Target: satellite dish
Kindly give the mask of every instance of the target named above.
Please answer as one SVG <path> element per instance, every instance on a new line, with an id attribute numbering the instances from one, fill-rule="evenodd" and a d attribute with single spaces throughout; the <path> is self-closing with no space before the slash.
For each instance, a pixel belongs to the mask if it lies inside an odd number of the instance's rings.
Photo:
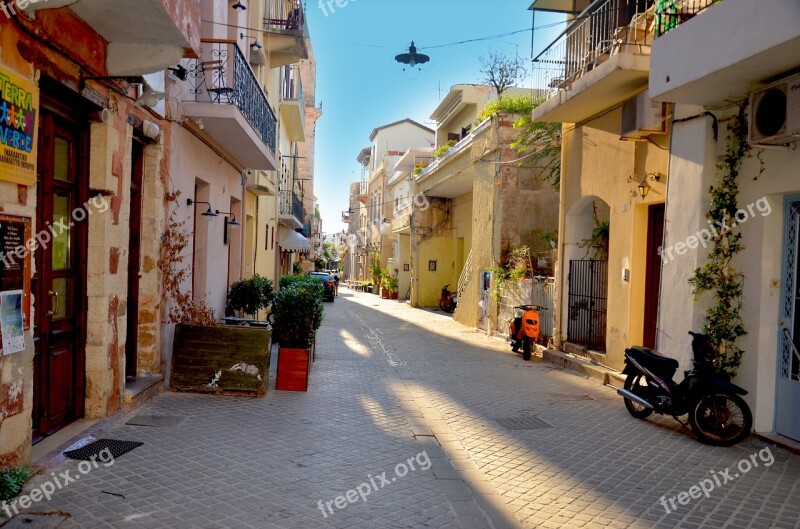
<path id="1" fill-rule="evenodd" d="M 419 65 L 424 64 L 430 61 L 430 57 L 424 54 L 418 53 L 414 42 L 412 41 L 407 53 L 403 53 L 396 56 L 395 59 L 398 63 L 406 64 L 413 68 Z"/>

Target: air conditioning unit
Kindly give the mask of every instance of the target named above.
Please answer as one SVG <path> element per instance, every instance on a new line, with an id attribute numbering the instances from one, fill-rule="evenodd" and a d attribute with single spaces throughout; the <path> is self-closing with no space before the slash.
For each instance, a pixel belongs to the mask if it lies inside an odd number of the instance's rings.
<path id="1" fill-rule="evenodd" d="M 750 98 L 749 141 L 751 145 L 784 145 L 800 141 L 800 75 L 795 75 L 772 84 L 753 93 Z"/>
<path id="2" fill-rule="evenodd" d="M 632 140 L 642 140 L 651 135 L 666 133 L 666 104 L 649 99 L 649 90 L 645 91 L 625 101 L 622 107 L 621 132 L 621 139 Z"/>

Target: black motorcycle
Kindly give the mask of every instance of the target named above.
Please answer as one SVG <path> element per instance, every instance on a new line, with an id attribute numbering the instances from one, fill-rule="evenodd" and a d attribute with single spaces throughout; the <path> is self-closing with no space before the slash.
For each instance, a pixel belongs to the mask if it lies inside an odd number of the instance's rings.
<path id="1" fill-rule="evenodd" d="M 617 393 L 624 397 L 625 406 L 632 416 L 644 420 L 654 412 L 672 416 L 680 422 L 679 416 L 687 414 L 690 426 L 702 443 L 720 446 L 730 446 L 739 442 L 749 434 L 752 428 L 752 413 L 740 395 L 746 395 L 747 391 L 731 383 L 729 376 L 717 370 L 712 363 L 715 351 L 707 335 L 690 332 L 693 337 L 692 347 L 694 356 L 693 369 L 685 373 L 685 379 L 678 385 L 672 380 L 679 366 L 678 361 L 661 356 L 644 347 L 633 347 L 625 350 L 625 368 L 622 373 L 627 375 L 623 388 L 617 388 Z"/>

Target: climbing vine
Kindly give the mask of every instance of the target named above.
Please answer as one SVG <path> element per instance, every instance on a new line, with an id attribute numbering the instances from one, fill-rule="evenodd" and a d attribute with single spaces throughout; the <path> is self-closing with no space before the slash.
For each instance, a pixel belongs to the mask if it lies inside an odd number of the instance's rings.
<path id="1" fill-rule="evenodd" d="M 192 294 L 181 289 L 184 282 L 189 279 L 190 268 L 184 264 L 185 255 L 184 251 L 190 243 L 190 236 L 185 227 L 186 220 L 178 221 L 176 215 L 178 209 L 174 207 L 180 195 L 180 191 L 165 193 L 165 201 L 171 210 L 166 229 L 162 237 L 161 250 L 158 266 L 162 276 L 162 300 L 168 303 L 167 323 L 183 323 L 197 325 L 214 326 L 218 325 L 214 310 L 207 305 L 204 299 L 193 299 Z"/>
<path id="2" fill-rule="evenodd" d="M 718 176 L 715 184 L 709 188 L 711 203 L 707 218 L 714 227 L 711 241 L 713 245 L 706 264 L 697 269 L 690 280 L 695 298 L 705 293 L 711 293 L 715 302 L 706 312 L 706 323 L 702 330 L 708 336 L 718 352 L 713 364 L 721 371 L 734 376 L 741 363 L 744 352 L 737 344 L 737 340 L 747 334 L 741 315 L 743 303 L 743 274 L 731 264 L 734 257 L 744 250 L 741 232 L 735 220 L 738 209 L 737 199 L 739 191 L 737 180 L 743 160 L 750 153 L 746 138 L 748 130 L 745 105 L 741 106 L 738 114 L 729 124 L 724 160 L 717 165 Z"/>

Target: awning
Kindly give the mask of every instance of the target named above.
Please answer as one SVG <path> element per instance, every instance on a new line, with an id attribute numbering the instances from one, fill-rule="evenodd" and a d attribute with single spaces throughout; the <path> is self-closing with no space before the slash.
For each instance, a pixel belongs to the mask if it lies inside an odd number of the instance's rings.
<path id="1" fill-rule="evenodd" d="M 283 252 L 292 253 L 307 253 L 311 251 L 311 246 L 308 240 L 299 233 L 291 230 L 285 232 L 279 243 Z"/>

